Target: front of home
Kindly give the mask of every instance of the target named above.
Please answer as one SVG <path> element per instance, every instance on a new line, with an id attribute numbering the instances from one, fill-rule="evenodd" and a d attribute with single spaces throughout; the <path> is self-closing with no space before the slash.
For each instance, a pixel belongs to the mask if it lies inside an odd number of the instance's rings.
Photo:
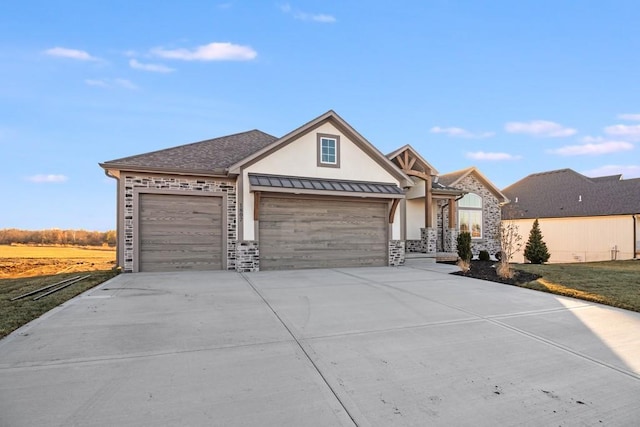
<path id="1" fill-rule="evenodd" d="M 632 259 L 640 257 L 640 179 L 622 179 L 621 175 L 590 178 L 569 169 L 562 169 L 530 175 L 502 190 L 511 199 L 511 203 L 503 208 L 504 221 L 516 226 L 525 243 L 534 220 L 538 219 L 543 238 L 551 255 L 549 259 L 549 263 L 565 263 Z M 515 255 L 514 262 L 525 262 L 524 253 L 520 252 Z"/>
<path id="2" fill-rule="evenodd" d="M 437 172 L 421 158 L 410 157 L 414 150 L 410 148 L 385 156 L 332 110 L 279 138 L 256 130 L 106 162 L 100 165 L 117 183 L 118 264 L 127 272 L 206 270 L 260 271 L 278 269 L 402 265 L 407 250 L 433 254 L 452 250 L 458 227 L 456 210 L 450 218 L 443 203 L 458 204 L 469 191 L 437 184 Z M 490 230 L 492 225 L 483 223 L 482 230 Z M 486 198 L 488 205 L 498 201 Z M 461 227 L 470 227 L 465 219 Z"/>

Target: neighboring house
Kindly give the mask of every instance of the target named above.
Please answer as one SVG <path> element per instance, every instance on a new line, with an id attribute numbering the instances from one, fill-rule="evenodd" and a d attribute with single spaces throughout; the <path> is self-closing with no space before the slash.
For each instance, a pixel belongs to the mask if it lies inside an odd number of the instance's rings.
<path id="1" fill-rule="evenodd" d="M 256 130 L 109 161 L 100 164 L 108 176 L 117 179 L 117 200 L 118 264 L 126 272 L 152 271 L 219 270 L 253 271 L 277 269 L 399 265 L 405 262 L 405 240 L 417 241 L 408 249 L 435 255 L 437 251 L 451 251 L 451 245 L 437 246 L 436 218 L 440 218 L 439 204 L 455 202 L 466 191 L 438 184 L 435 170 L 407 145 L 390 157 L 385 156 L 333 111 L 329 111 L 280 138 Z M 456 219 L 446 219 L 449 243 L 453 239 L 455 249 Z M 422 186 L 422 206 L 414 201 Z"/>
<path id="2" fill-rule="evenodd" d="M 534 220 L 538 218 L 543 238 L 551 255 L 549 262 L 582 262 L 637 258 L 640 253 L 640 179 L 623 180 L 621 175 L 590 178 L 569 169 L 562 169 L 547 172 L 532 174 L 504 189 L 503 192 L 511 199 L 511 203 L 503 208 L 503 221 L 512 221 L 517 225 L 525 245 Z M 525 262 L 522 250 L 516 255 L 515 262 Z"/>

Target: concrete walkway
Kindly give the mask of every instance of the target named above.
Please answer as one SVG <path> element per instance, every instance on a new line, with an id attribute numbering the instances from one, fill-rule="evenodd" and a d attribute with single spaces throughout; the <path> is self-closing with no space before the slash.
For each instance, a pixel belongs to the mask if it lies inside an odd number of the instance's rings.
<path id="1" fill-rule="evenodd" d="M 69 302 L 0 341 L 0 426 L 368 426 L 384 426 L 637 425 L 640 418 L 640 314 L 591 303 L 447 274 L 451 266 L 414 262 L 407 267 L 285 271 L 241 274 L 229 272 L 141 274 L 124 274 Z"/>

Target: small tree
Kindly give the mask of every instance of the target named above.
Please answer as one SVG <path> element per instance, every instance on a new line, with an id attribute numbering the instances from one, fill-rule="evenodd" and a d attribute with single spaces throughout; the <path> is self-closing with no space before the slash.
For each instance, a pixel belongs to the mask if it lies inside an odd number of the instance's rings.
<path id="1" fill-rule="evenodd" d="M 538 219 L 536 219 L 533 224 L 524 252 L 524 256 L 533 264 L 541 264 L 548 261 L 550 254 L 544 241 L 539 225 Z"/>
<path id="2" fill-rule="evenodd" d="M 469 271 L 470 267 L 470 262 L 472 257 L 471 246 L 471 234 L 468 232 L 460 232 L 457 238 L 457 251 L 459 259 L 457 265 L 461 268 L 463 272 Z"/>
<path id="3" fill-rule="evenodd" d="M 519 252 L 522 246 L 522 237 L 518 232 L 518 226 L 512 221 L 503 220 L 500 224 L 499 231 L 499 237 L 501 248 L 500 259 L 500 263 L 497 269 L 498 275 L 503 278 L 513 278 L 513 272 L 510 265 L 510 261 L 517 252 Z"/>

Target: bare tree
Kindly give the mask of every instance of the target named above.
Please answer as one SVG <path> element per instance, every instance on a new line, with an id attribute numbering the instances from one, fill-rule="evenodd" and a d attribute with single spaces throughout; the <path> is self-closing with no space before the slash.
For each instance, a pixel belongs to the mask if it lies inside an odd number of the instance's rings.
<path id="1" fill-rule="evenodd" d="M 508 220 L 503 220 L 500 222 L 499 235 L 501 250 L 500 263 L 497 270 L 498 275 L 503 278 L 512 278 L 514 273 L 510 265 L 510 262 L 514 255 L 522 249 L 522 237 L 518 232 L 518 226 L 514 221 Z"/>

